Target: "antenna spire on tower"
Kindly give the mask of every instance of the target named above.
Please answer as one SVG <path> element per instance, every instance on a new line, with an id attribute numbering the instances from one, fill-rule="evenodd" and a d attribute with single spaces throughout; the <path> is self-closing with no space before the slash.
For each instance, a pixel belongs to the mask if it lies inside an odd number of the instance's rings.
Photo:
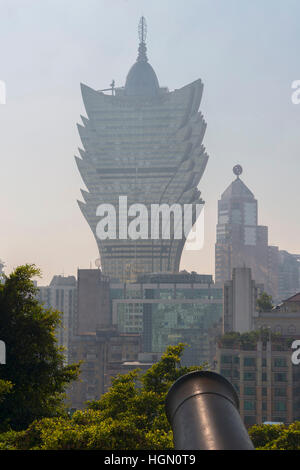
<path id="1" fill-rule="evenodd" d="M 138 27 L 138 31 L 140 43 L 144 43 L 146 42 L 147 32 L 147 25 L 146 20 L 144 16 L 143 15 L 140 19 L 139 25 Z"/>
<path id="2" fill-rule="evenodd" d="M 148 60 L 146 52 L 147 50 L 146 45 L 147 29 L 147 25 L 146 20 L 144 16 L 143 15 L 140 19 L 138 27 L 139 42 L 140 40 L 138 52 L 139 50 L 139 52 L 137 60 L 139 62 L 147 62 Z"/>

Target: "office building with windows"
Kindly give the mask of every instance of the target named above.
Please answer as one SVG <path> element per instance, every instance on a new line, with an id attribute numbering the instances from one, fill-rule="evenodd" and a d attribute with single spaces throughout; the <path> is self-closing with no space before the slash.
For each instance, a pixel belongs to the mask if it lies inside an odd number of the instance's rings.
<path id="1" fill-rule="evenodd" d="M 68 388 L 68 406 L 77 409 L 83 408 L 88 400 L 97 400 L 106 392 L 111 384 L 111 378 L 119 373 L 126 373 L 129 368 L 123 366 L 124 363 L 137 361 L 140 350 L 140 345 L 141 337 L 137 334 L 123 334 L 118 332 L 115 327 L 104 328 L 91 332 L 74 336 L 71 343 L 69 357 L 71 363 L 82 361 L 81 367 L 80 380 L 74 381 Z"/>
<path id="2" fill-rule="evenodd" d="M 292 352 L 291 345 L 296 336 L 290 337 L 275 337 L 265 341 L 261 340 L 255 341 L 240 341 L 232 336 L 232 338 L 221 338 L 218 343 L 216 359 L 217 371 L 227 378 L 235 387 L 238 393 L 240 401 L 240 414 L 246 426 L 268 422 L 281 422 L 288 424 L 300 420 L 300 367 L 291 363 Z"/>
<path id="3" fill-rule="evenodd" d="M 253 194 L 240 177 L 243 169 L 238 165 L 234 167 L 236 178 L 224 192 L 218 202 L 218 212 L 217 239 L 215 247 L 215 278 L 217 283 L 223 283 L 231 278 L 233 268 L 240 267 L 244 267 L 251 268 L 253 279 L 258 283 L 262 283 L 268 292 L 268 227 L 258 225 L 258 212 L 257 201 Z"/>
<path id="4" fill-rule="evenodd" d="M 268 227 L 258 225 L 258 203 L 253 194 L 240 177 L 243 169 L 239 164 L 233 168 L 236 178 L 223 193 L 218 203 L 218 219 L 215 250 L 215 279 L 219 284 L 231 280 L 232 269 L 243 267 L 251 268 L 252 276 L 256 283 L 263 285 L 265 291 L 273 297 L 274 303 L 278 303 L 295 294 L 299 291 L 299 284 L 300 256 L 280 249 L 276 246 L 268 245 Z"/>
<path id="5" fill-rule="evenodd" d="M 183 357 L 183 363 L 187 365 L 199 365 L 205 362 L 212 364 L 215 355 L 216 337 L 222 333 L 222 310 L 223 296 L 222 287 L 213 283 L 212 276 L 193 273 L 181 272 L 176 274 L 156 273 L 140 276 L 137 283 L 112 283 L 110 288 L 112 301 L 112 323 L 117 326 L 119 331 L 125 333 L 138 333 L 142 335 L 142 350 L 146 353 L 163 353 L 169 345 L 175 345 L 181 342 L 187 344 Z"/>

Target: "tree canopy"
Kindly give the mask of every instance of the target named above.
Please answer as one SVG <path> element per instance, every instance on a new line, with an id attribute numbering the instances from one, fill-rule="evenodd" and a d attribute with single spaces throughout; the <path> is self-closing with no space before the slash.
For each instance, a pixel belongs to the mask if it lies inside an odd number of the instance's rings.
<path id="1" fill-rule="evenodd" d="M 300 422 L 294 422 L 288 426 L 282 425 L 258 425 L 251 427 L 248 431 L 254 445 L 256 449 L 263 450 L 300 450 Z"/>
<path id="2" fill-rule="evenodd" d="M 274 306 L 272 302 L 272 296 L 268 295 L 266 292 L 262 292 L 258 298 L 257 300 L 257 304 L 259 311 L 263 312 L 267 312 L 271 310 Z"/>
<path id="3" fill-rule="evenodd" d="M 25 265 L 17 268 L 6 278 L 4 283 L 0 285 L 0 339 L 6 343 L 6 364 L 0 366 L 0 429 L 24 429 L 36 419 L 54 416 L 63 412 L 64 391 L 67 384 L 78 376 L 79 364 L 64 366 L 64 357 L 62 349 L 58 348 L 55 332 L 60 323 L 60 312 L 45 308 L 37 301 L 37 290 L 31 278 L 40 275 L 40 271 L 33 265 Z"/>
<path id="4" fill-rule="evenodd" d="M 64 417 L 46 418 L 33 422 L 26 431 L 19 432 L 10 432 L 0 435 L 0 449 L 87 449 L 122 450 L 173 449 L 173 443 L 172 432 L 165 413 L 165 399 L 167 391 L 176 379 L 185 374 L 194 370 L 201 370 L 203 367 L 182 367 L 179 362 L 184 349 L 183 343 L 176 346 L 170 346 L 162 356 L 160 361 L 154 364 L 146 373 L 142 374 L 138 369 L 126 374 L 117 376 L 113 379 L 111 389 L 97 401 L 88 402 L 86 409 L 76 411 L 72 416 Z"/>

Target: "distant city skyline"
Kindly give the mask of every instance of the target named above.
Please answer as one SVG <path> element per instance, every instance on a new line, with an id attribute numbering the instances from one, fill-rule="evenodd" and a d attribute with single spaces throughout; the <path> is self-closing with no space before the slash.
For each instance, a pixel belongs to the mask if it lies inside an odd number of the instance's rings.
<path id="1" fill-rule="evenodd" d="M 2 0 L 0 21 L 1 65 L 0 80 L 6 83 L 6 104 L 0 105 L 1 212 L 0 255 L 7 273 L 20 264 L 35 263 L 43 272 L 42 286 L 48 284 L 55 274 L 76 275 L 77 267 L 89 268 L 98 256 L 97 245 L 76 204 L 82 183 L 73 160 L 80 142 L 75 124 L 81 114 L 85 116 L 80 93 L 81 82 L 95 89 L 107 88 L 114 77 L 117 86 L 123 86 L 129 68 L 135 59 L 137 39 L 136 25 L 142 13 L 148 21 L 148 52 L 161 86 L 168 85 L 171 91 L 200 77 L 204 84 L 201 110 L 207 123 L 207 129 L 203 143 L 210 157 L 200 187 L 205 204 L 205 243 L 202 252 L 195 258 L 193 253 L 184 253 L 180 268 L 204 273 L 214 273 L 214 249 L 218 198 L 232 180 L 232 167 L 237 163 L 244 167 L 243 181 L 254 192 L 259 204 L 259 224 L 269 226 L 269 243 L 292 253 L 299 253 L 300 226 L 298 218 L 300 199 L 298 186 L 300 141 L 299 137 L 300 107 L 292 103 L 292 83 L 300 77 L 297 55 L 300 44 L 298 29 L 300 3 L 294 0 L 255 0 L 250 2 L 211 0 L 190 0 L 188 10 L 183 0 L 160 1 L 117 0 L 112 4 L 107 0 L 80 2 L 62 1 Z"/>

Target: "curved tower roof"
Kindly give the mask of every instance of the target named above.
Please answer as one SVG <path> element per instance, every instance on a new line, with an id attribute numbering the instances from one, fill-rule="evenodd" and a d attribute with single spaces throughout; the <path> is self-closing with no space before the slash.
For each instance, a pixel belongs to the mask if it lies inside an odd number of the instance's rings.
<path id="1" fill-rule="evenodd" d="M 125 87 L 125 94 L 128 96 L 138 96 L 153 97 L 157 95 L 159 90 L 159 83 L 156 75 L 154 70 L 151 65 L 147 62 L 142 62 L 137 60 L 137 61 L 131 68 L 127 76 Z"/>
<path id="2" fill-rule="evenodd" d="M 138 96 L 153 97 L 157 95 L 159 90 L 159 83 L 155 72 L 151 65 L 148 63 L 146 43 L 145 44 L 146 34 L 146 24 L 145 19 L 143 16 L 140 21 L 139 28 L 140 43 L 139 45 L 138 56 L 135 64 L 131 68 L 126 78 L 125 93 L 128 96 Z"/>

